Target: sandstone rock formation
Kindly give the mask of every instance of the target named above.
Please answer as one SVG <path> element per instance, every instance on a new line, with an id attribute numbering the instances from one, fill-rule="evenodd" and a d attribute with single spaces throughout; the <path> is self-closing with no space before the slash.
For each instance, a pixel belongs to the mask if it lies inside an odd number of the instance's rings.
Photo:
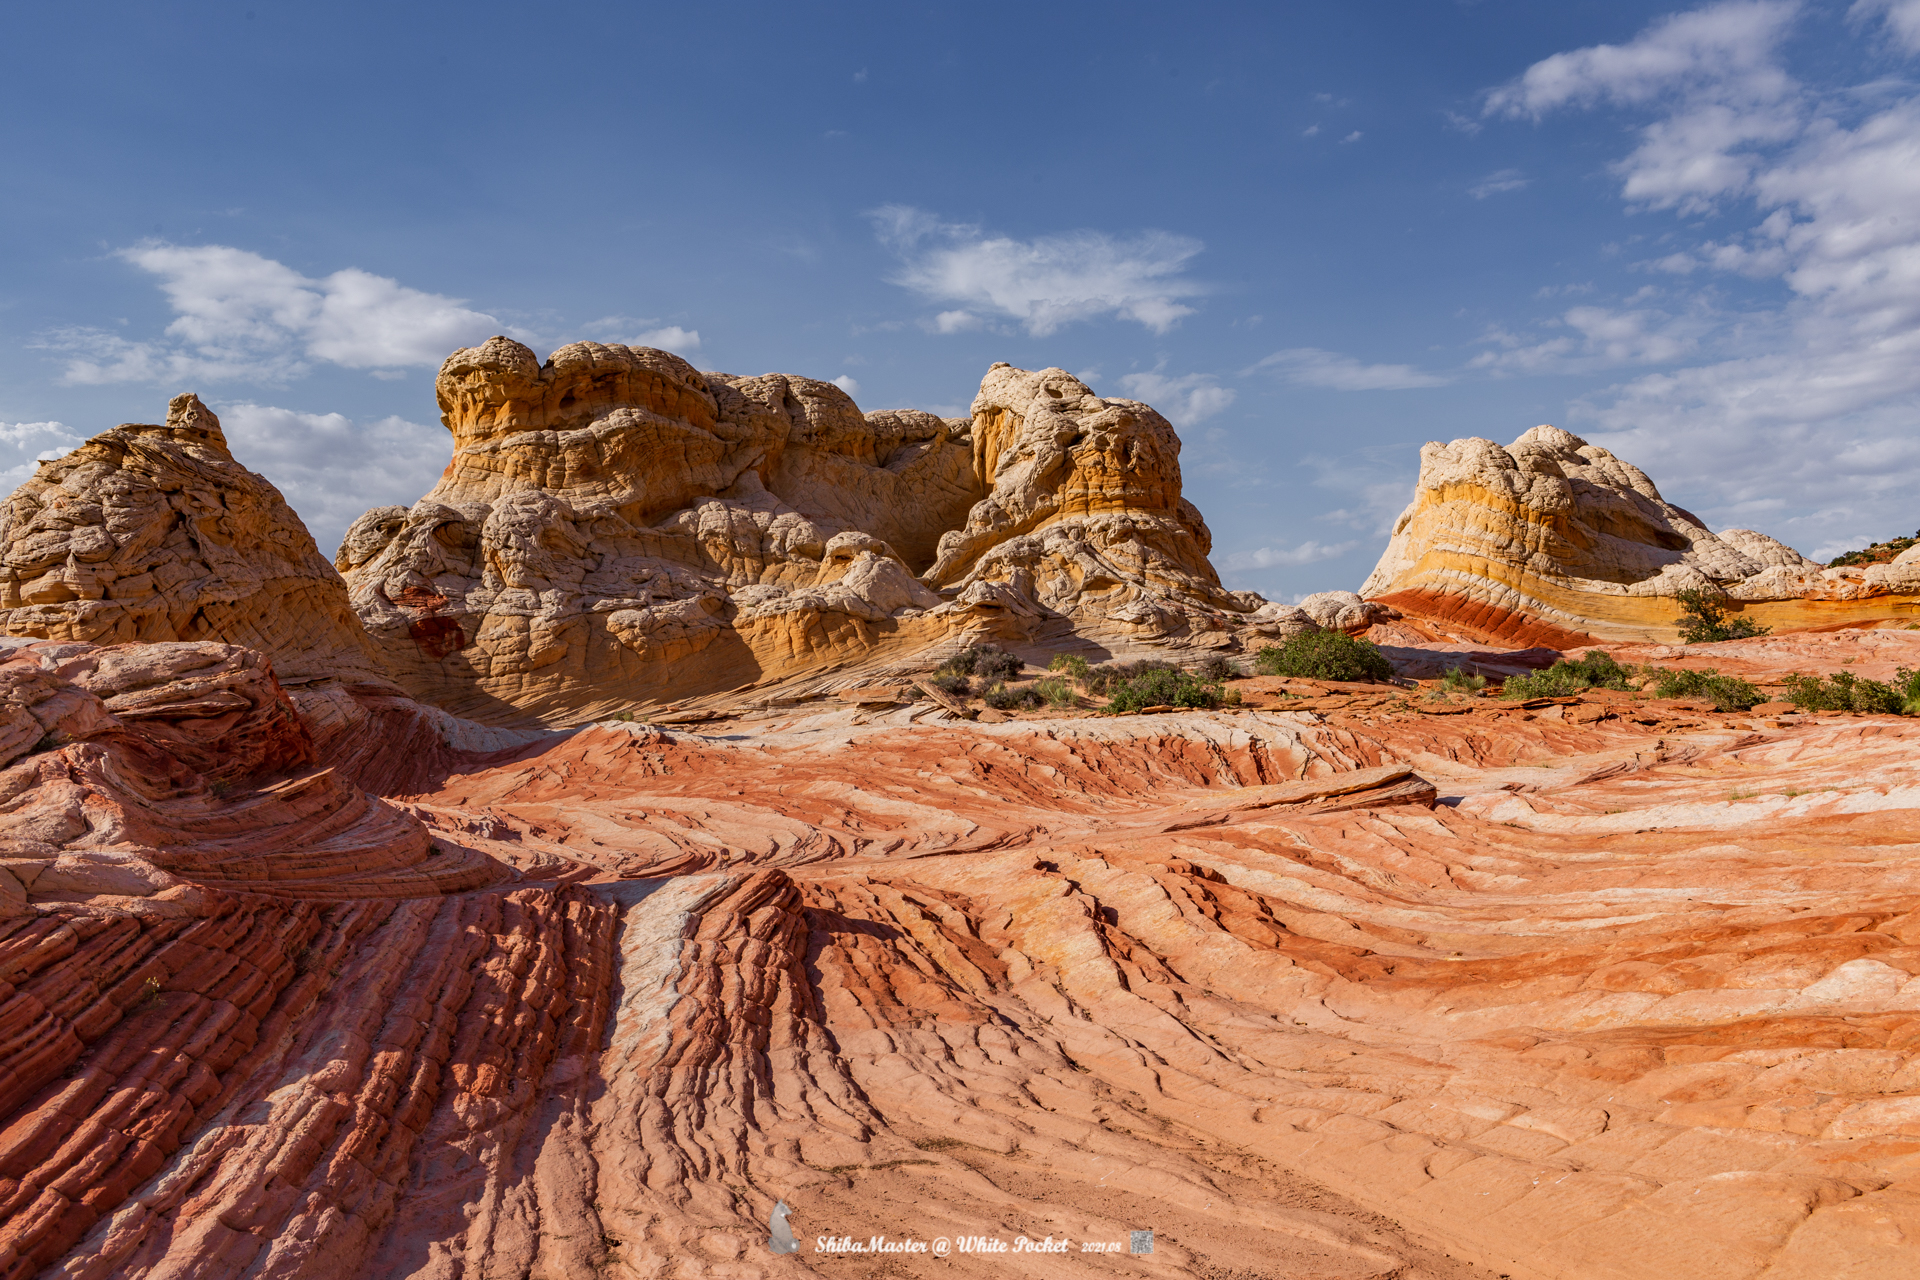
<path id="1" fill-rule="evenodd" d="M 1113 646 L 1231 647 L 1304 621 L 1253 617 L 1264 600 L 1223 591 L 1206 558 L 1210 539 L 1198 512 L 1181 497 L 1177 438 L 1164 418 L 1139 402 L 1102 399 L 1062 370 L 990 369 L 969 421 L 901 410 L 863 415 L 838 386 L 795 376 L 703 374 L 667 352 L 579 342 L 540 364 L 522 344 L 497 338 L 449 357 L 435 385 L 455 454 L 439 485 L 413 507 L 372 510 L 352 526 L 336 558 L 360 615 L 398 679 L 418 698 L 490 723 L 575 722 L 631 707 L 839 669 L 926 665 L 928 651 L 977 638 Z"/>
<path id="2" fill-rule="evenodd" d="M 0 665 L 7 706 L 75 740 L 12 759 L 9 814 L 67 812 L 69 787 L 169 832 L 201 820 L 194 845 L 149 842 L 174 882 L 86 879 L 54 859 L 0 909 L 0 973 L 12 1035 L 0 1044 L 0 1276 L 779 1276 L 827 1268 L 818 1236 L 1071 1240 L 1053 1274 L 1113 1274 L 1078 1248 L 1152 1224 L 1155 1274 L 1427 1275 L 1438 1280 L 1904 1277 L 1920 1260 L 1920 885 L 1908 852 L 1920 839 L 1903 773 L 1918 731 L 1902 718 L 1825 717 L 1786 727 L 1647 703 L 1387 709 L 1378 696 L 1315 699 L 1312 710 L 971 724 L 820 704 L 744 721 L 713 738 L 622 723 L 592 727 L 464 768 L 389 810 L 389 866 L 418 868 L 419 824 L 490 883 L 392 877 L 386 896 L 313 868 L 339 822 L 317 807 L 309 831 L 271 779 L 307 770 L 296 709 L 272 695 L 257 655 L 215 644 L 92 648 L 37 641 Z M 225 795 L 183 771 L 149 775 L 167 794 L 126 800 L 124 779 L 152 743 L 184 759 L 231 758 Z M 1744 641 L 1836 665 L 1859 636 Z M 782 1259 L 765 1250 L 767 1216 L 783 1201 L 805 1253 Z M 1920 665 L 1920 632 L 1874 634 L 1879 659 Z M 941 1273 L 1004 1275 L 1004 1256 L 953 1254 Z M 220 727 L 185 713 L 220 692 L 238 700 Z M 106 825 L 64 857 L 109 866 Z M 265 818 L 252 859 L 212 856 Z"/>
<path id="3" fill-rule="evenodd" d="M 1727 598 L 1729 609 L 1775 630 L 1910 619 L 1920 602 L 1920 562 L 1826 569 L 1766 535 L 1743 529 L 1711 534 L 1697 517 L 1665 501 L 1646 474 L 1607 451 L 1551 426 L 1539 426 L 1504 448 L 1482 438 L 1424 445 L 1414 501 L 1396 522 L 1389 546 L 1359 594 L 1470 639 L 1563 647 L 1604 640 L 1668 640 L 1675 636 L 1675 590 L 1705 588 Z"/>
<path id="4" fill-rule="evenodd" d="M 96 436 L 59 460 L 43 462 L 0 511 L 0 634 L 97 643 L 215 640 L 271 653 L 277 676 L 288 686 L 325 681 L 397 691 L 351 609 L 342 582 L 275 487 L 233 459 L 216 416 L 190 394 L 173 398 L 164 425 L 125 424 Z"/>

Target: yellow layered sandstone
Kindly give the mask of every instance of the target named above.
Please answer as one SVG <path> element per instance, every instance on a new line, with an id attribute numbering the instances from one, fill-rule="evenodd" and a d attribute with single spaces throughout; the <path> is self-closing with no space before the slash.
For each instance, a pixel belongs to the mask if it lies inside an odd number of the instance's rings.
<path id="1" fill-rule="evenodd" d="M 1360 594 L 1477 640 L 1560 645 L 1601 640 L 1670 640 L 1677 637 L 1677 590 L 1704 589 L 1721 596 L 1728 612 L 1777 630 L 1909 621 L 1920 604 L 1920 563 L 1826 569 L 1775 540 L 1749 530 L 1708 531 L 1698 517 L 1665 501 L 1646 474 L 1605 450 L 1549 425 L 1528 431 L 1506 449 L 1481 438 L 1426 444 L 1414 500 L 1396 523 L 1390 544 Z"/>

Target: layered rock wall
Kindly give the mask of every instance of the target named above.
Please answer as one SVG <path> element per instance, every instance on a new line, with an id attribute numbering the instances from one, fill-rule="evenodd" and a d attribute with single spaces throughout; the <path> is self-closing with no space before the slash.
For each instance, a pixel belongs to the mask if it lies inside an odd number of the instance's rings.
<path id="1" fill-rule="evenodd" d="M 448 359 L 436 387 L 455 453 L 442 481 L 416 505 L 372 510 L 353 525 L 336 557 L 357 610 L 391 667 L 415 696 L 492 723 L 571 722 L 656 703 L 851 667 L 925 664 L 929 653 L 967 639 L 1237 647 L 1236 628 L 1257 637 L 1313 624 L 1287 611 L 1254 617 L 1260 598 L 1224 592 L 1206 559 L 1210 539 L 1197 511 L 1181 497 L 1177 437 L 1162 416 L 1137 401 L 1103 400 L 1062 370 L 990 369 L 969 421 L 904 410 L 863 414 L 839 387 L 805 378 L 701 373 L 668 352 L 584 343 L 563 347 L 542 365 L 525 346 L 500 337 Z"/>
<path id="2" fill-rule="evenodd" d="M 1826 569 L 1773 539 L 1749 529 L 1710 533 L 1698 517 L 1665 501 L 1646 474 L 1608 451 L 1552 426 L 1539 426 L 1504 448 L 1482 438 L 1424 445 L 1414 501 L 1396 521 L 1390 543 L 1360 594 L 1476 640 L 1561 647 L 1606 640 L 1670 640 L 1676 636 L 1676 590 L 1701 588 L 1724 597 L 1730 611 L 1775 629 L 1909 619 L 1920 605 L 1920 563 Z"/>

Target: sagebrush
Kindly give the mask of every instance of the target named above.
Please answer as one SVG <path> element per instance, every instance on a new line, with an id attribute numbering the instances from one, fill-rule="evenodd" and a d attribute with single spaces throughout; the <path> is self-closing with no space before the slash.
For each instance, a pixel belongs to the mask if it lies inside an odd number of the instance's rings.
<path id="1" fill-rule="evenodd" d="M 1262 647 L 1255 656 L 1255 670 L 1258 675 L 1354 682 L 1392 680 L 1392 666 L 1376 645 L 1334 629 L 1297 633 L 1279 645 Z"/>

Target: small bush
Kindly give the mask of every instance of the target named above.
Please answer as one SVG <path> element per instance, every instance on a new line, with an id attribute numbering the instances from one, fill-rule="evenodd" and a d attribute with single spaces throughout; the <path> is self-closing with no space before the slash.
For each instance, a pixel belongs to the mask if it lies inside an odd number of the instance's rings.
<path id="1" fill-rule="evenodd" d="M 1468 675 L 1461 668 L 1455 667 L 1447 670 L 1441 680 L 1436 692 L 1447 696 L 1475 694 L 1484 689 L 1488 682 L 1487 677 L 1479 674 Z"/>
<path id="2" fill-rule="evenodd" d="M 1243 678 L 1245 673 L 1234 663 L 1222 656 L 1214 655 L 1201 661 L 1193 670 L 1193 674 L 1205 680 L 1221 683 L 1230 680 Z"/>
<path id="3" fill-rule="evenodd" d="M 964 700 L 973 694 L 973 681 L 966 675 L 938 671 L 929 679 L 928 684 L 933 688 L 952 697 Z"/>
<path id="4" fill-rule="evenodd" d="M 1020 658 L 993 645 L 980 645 L 967 648 L 947 660 L 935 674 L 951 674 L 977 676 L 989 682 L 1010 680 L 1017 677 L 1025 665 Z"/>
<path id="5" fill-rule="evenodd" d="M 1605 652 L 1591 651 L 1578 660 L 1560 660 L 1544 671 L 1507 678 L 1501 696 L 1507 699 L 1522 699 L 1571 696 L 1589 688 L 1627 689 L 1633 672 Z"/>
<path id="6" fill-rule="evenodd" d="M 1154 672 L 1178 672 L 1178 668 L 1164 660 L 1149 659 L 1130 662 L 1109 663 L 1090 667 L 1081 681 L 1082 687 L 1091 693 L 1105 695 L 1131 681 Z"/>
<path id="7" fill-rule="evenodd" d="M 1725 597 L 1703 588 L 1689 588 L 1676 591 L 1675 600 L 1684 610 L 1676 622 L 1683 643 L 1692 644 L 1753 637 L 1767 634 L 1771 631 L 1744 617 L 1728 619 L 1724 602 Z"/>
<path id="8" fill-rule="evenodd" d="M 1161 666 L 1134 677 L 1114 687 L 1107 711 L 1115 714 L 1163 705 L 1176 707 L 1212 709 L 1220 705 L 1225 693 L 1218 682 L 1204 680 L 1176 668 Z"/>
<path id="9" fill-rule="evenodd" d="M 1790 675 L 1785 680 L 1788 699 L 1802 710 L 1832 710 L 1871 714 L 1890 714 L 1909 713 L 1906 708 L 1914 700 L 1906 693 L 1915 680 L 1915 674 L 1902 668 L 1895 678 L 1902 684 L 1900 688 L 1856 676 L 1850 672 L 1837 672 L 1830 677 Z"/>
<path id="10" fill-rule="evenodd" d="M 1085 659 L 1077 655 L 1067 654 L 1057 654 L 1049 661 L 1048 671 L 1064 673 L 1067 679 L 1074 681 L 1085 681 L 1090 669 Z"/>
<path id="11" fill-rule="evenodd" d="M 1920 542 L 1920 531 L 1913 537 L 1898 537 L 1885 542 L 1877 542 L 1865 549 L 1842 554 L 1829 561 L 1827 567 L 1838 567 L 1850 565 L 1868 565 L 1878 563 L 1889 563 L 1903 552 Z"/>
<path id="12" fill-rule="evenodd" d="M 1003 682 L 996 682 L 981 696 L 986 705 L 996 710 L 1006 711 L 1043 706 L 1043 697 L 1031 687 L 1011 687 Z"/>
<path id="13" fill-rule="evenodd" d="M 1740 678 L 1719 675 L 1715 669 L 1687 670 L 1667 668 L 1655 672 L 1650 687 L 1655 696 L 1663 698 L 1711 698 L 1715 709 L 1722 712 L 1745 711 L 1765 699 L 1756 687 Z"/>
<path id="14" fill-rule="evenodd" d="M 1353 682 L 1372 680 L 1384 681 L 1393 678 L 1392 667 L 1376 645 L 1335 630 L 1321 630 L 1295 634 L 1278 646 L 1265 646 L 1255 656 L 1255 671 L 1261 675 Z"/>
<path id="15" fill-rule="evenodd" d="M 1055 707 L 1073 706 L 1077 701 L 1072 679 L 1066 676 L 1042 677 L 1035 681 L 1032 687 L 1033 691 L 1048 704 Z"/>

